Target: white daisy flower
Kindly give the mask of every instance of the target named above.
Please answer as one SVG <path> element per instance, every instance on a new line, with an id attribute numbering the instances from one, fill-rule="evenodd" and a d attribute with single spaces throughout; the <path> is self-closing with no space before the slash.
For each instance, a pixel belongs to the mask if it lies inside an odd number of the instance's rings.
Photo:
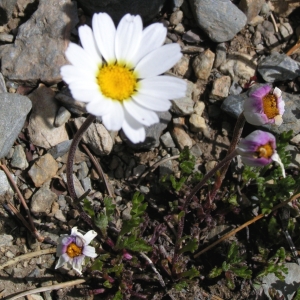
<path id="1" fill-rule="evenodd" d="M 79 27 L 79 35 L 82 47 L 70 42 L 65 54 L 71 64 L 61 67 L 61 74 L 64 81 L 68 84 L 74 99 L 87 103 L 87 111 L 93 115 L 102 117 L 102 122 L 108 130 L 123 130 L 126 136 L 134 143 L 142 142 L 145 138 L 145 126 L 149 126 L 160 121 L 156 112 L 165 111 L 171 107 L 170 99 L 185 97 L 186 84 L 184 80 L 170 76 L 158 76 L 171 68 L 181 57 L 180 47 L 178 43 L 163 45 L 167 31 L 163 24 L 156 23 L 149 26 L 143 30 L 141 17 L 128 14 L 123 17 L 116 29 L 110 16 L 105 13 L 94 14 L 92 21 L 92 29 L 86 25 Z"/>
<path id="2" fill-rule="evenodd" d="M 88 245 L 97 235 L 96 231 L 90 230 L 83 236 L 77 229 L 77 227 L 73 227 L 71 231 L 71 235 L 63 235 L 59 240 L 57 248 L 56 255 L 59 259 L 55 267 L 55 269 L 59 268 L 66 263 L 72 268 L 80 274 L 81 274 L 82 268 L 84 261 L 85 256 L 93 258 L 97 257 L 94 247 Z"/>

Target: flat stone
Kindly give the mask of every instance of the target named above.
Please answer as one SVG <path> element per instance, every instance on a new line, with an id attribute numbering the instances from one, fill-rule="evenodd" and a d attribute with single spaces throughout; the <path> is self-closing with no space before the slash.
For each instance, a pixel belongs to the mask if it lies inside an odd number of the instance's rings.
<path id="1" fill-rule="evenodd" d="M 47 87 L 42 84 L 28 96 L 32 101 L 33 106 L 31 115 L 29 121 L 28 130 L 31 141 L 34 145 L 48 149 L 60 143 L 69 139 L 65 126 L 57 127 L 54 126 L 54 123 L 58 107 L 57 101 L 55 99 L 55 94 L 53 90 Z"/>
<path id="2" fill-rule="evenodd" d="M 195 57 L 195 58 L 192 64 L 195 74 L 198 79 L 207 80 L 210 74 L 211 70 L 213 66 L 215 55 L 213 52 L 208 49 L 207 50 Z"/>
<path id="3" fill-rule="evenodd" d="M 293 29 L 289 23 L 283 23 L 279 25 L 279 31 L 282 37 L 286 40 L 288 40 L 293 34 Z"/>
<path id="4" fill-rule="evenodd" d="M 14 142 L 21 130 L 23 126 L 26 119 L 27 115 L 31 109 L 32 105 L 31 101 L 26 97 L 18 94 L 4 93 L 0 93 L 0 158 L 1 158 L 7 155 Z"/>
<path id="5" fill-rule="evenodd" d="M 229 0 L 214 0 L 213 4 L 210 0 L 189 0 L 195 18 L 200 28 L 206 32 L 206 33 L 213 42 L 223 42 L 231 40 L 247 23 L 247 18 L 245 14 L 235 5 Z"/>
<path id="6" fill-rule="evenodd" d="M 292 80 L 299 76 L 300 76 L 300 63 L 298 63 L 287 55 L 278 53 L 279 52 L 274 52 L 263 60 L 258 64 L 258 71 L 263 78 L 267 82 L 274 82 L 279 81 Z"/>
<path id="7" fill-rule="evenodd" d="M 175 146 L 175 144 L 169 131 L 168 131 L 160 137 L 161 143 L 165 146 L 163 147 L 170 148 L 174 148 Z"/>
<path id="8" fill-rule="evenodd" d="M 241 0 L 239 3 L 239 9 L 244 12 L 247 17 L 247 20 L 249 24 L 259 13 L 262 7 L 265 2 L 265 0 Z"/>
<path id="9" fill-rule="evenodd" d="M 14 147 L 14 151 L 11 162 L 11 166 L 14 168 L 19 168 L 17 169 L 25 170 L 28 166 L 28 164 L 24 150 L 25 149 L 21 146 L 23 145 L 17 145 Z"/>
<path id="10" fill-rule="evenodd" d="M 187 80 L 187 85 L 186 96 L 184 97 L 173 100 L 172 99 L 172 104 L 171 111 L 179 116 L 182 116 L 189 115 L 193 112 L 194 108 L 193 108 L 195 103 L 194 102 L 191 97 L 192 97 L 192 93 L 194 84 L 192 82 L 188 81 Z"/>
<path id="11" fill-rule="evenodd" d="M 173 12 L 170 17 L 170 21 L 169 19 L 171 25 L 175 26 L 182 22 L 183 16 L 183 12 L 179 10 L 174 12 Z"/>
<path id="12" fill-rule="evenodd" d="M 96 155 L 107 155 L 112 151 L 113 145 L 113 141 L 109 133 L 105 127 L 101 124 L 97 123 L 92 123 L 85 132 L 82 139 L 83 139 L 84 143 L 86 143 Z M 74 119 L 74 121 L 75 125 L 78 130 L 82 125 L 86 119 L 87 118 L 81 117 Z"/>
<path id="13" fill-rule="evenodd" d="M 283 133 L 281 132 L 292 130 L 295 136 L 300 132 L 300 105 L 299 96 L 282 92 L 282 97 L 285 102 L 285 111 L 283 115 L 283 122 L 281 126 L 271 125 L 270 124 L 259 127 L 263 129 L 264 128 L 276 134 Z M 221 109 L 226 112 L 233 117 L 237 118 L 243 110 L 243 104 L 245 100 L 253 89 L 258 87 L 256 86 L 249 90 L 245 93 L 238 95 L 232 95 L 228 97 L 224 100 L 222 104 Z"/>
<path id="14" fill-rule="evenodd" d="M 61 81 L 60 71 L 60 67 L 68 63 L 64 55 L 71 32 L 74 27 L 78 22 L 77 11 L 76 7 L 71 0 L 40 0 L 38 8 L 33 14 L 28 21 L 20 26 L 14 44 L 8 45 L 4 45 L 0 47 L 1 65 L 1 70 L 4 76 L 10 80 L 24 84 L 28 86 L 34 86 L 39 82 L 43 82 L 50 85 Z"/>
<path id="15" fill-rule="evenodd" d="M 0 237 L 0 247 L 7 246 L 5 247 L 9 246 L 12 246 L 13 236 L 5 234 L 1 234 Z"/>
<path id="16" fill-rule="evenodd" d="M 61 157 L 68 152 L 69 149 L 72 142 L 72 140 L 67 140 L 63 142 L 62 142 L 51 148 L 48 152 L 49 153 L 53 156 L 54 159 L 58 159 L 56 158 Z"/>
<path id="17" fill-rule="evenodd" d="M 77 175 L 73 174 L 73 180 L 75 191 L 76 196 L 79 198 L 85 193 L 85 191 L 82 186 L 80 182 L 76 176 Z M 67 184 L 67 181 L 66 174 L 64 173 L 61 175 L 65 183 Z"/>
<path id="18" fill-rule="evenodd" d="M 38 159 L 32 166 L 28 172 L 29 175 L 34 183 L 35 186 L 38 187 L 42 186 L 45 182 L 55 176 L 58 170 L 58 165 L 57 163 L 51 155 L 48 153 Z"/>
<path id="19" fill-rule="evenodd" d="M 57 200 L 57 195 L 51 191 L 48 187 L 41 187 L 32 197 L 32 198 L 30 206 L 31 212 L 34 214 L 40 214 L 40 213 L 48 215 L 50 213 L 53 202 Z"/>
<path id="20" fill-rule="evenodd" d="M 255 60 L 249 55 L 241 53 L 235 52 L 237 53 L 230 54 L 227 58 L 227 59 L 220 67 L 220 71 L 224 74 L 228 74 L 234 82 L 238 82 L 242 85 L 250 80 L 250 78 L 254 76 L 256 71 L 257 64 Z"/>
<path id="21" fill-rule="evenodd" d="M 189 135 L 186 132 L 184 128 L 184 118 L 174 118 L 173 121 L 173 130 L 172 128 L 171 134 L 175 142 L 178 146 L 179 149 L 182 150 L 187 146 L 189 149 L 193 146 L 193 142 Z"/>
<path id="22" fill-rule="evenodd" d="M 223 76 L 221 77 L 216 79 L 213 83 L 213 85 L 212 90 L 210 94 L 210 98 L 216 100 L 222 100 L 228 96 L 231 83 L 231 78 L 228 76 Z"/>
<path id="23" fill-rule="evenodd" d="M 167 175 L 169 175 L 173 174 L 173 165 L 171 160 L 167 160 L 169 161 L 166 161 L 161 164 L 160 163 L 159 170 L 159 178 L 161 178 Z"/>
<path id="24" fill-rule="evenodd" d="M 189 119 L 190 126 L 190 130 L 193 132 L 199 132 L 207 128 L 204 118 L 196 114 L 192 114 Z"/>
<path id="25" fill-rule="evenodd" d="M 160 11 L 164 4 L 165 0 L 151 0 L 153 1 L 145 0 L 141 0 L 137 1 L 131 0 L 113 0 L 115 1 L 107 0 L 79 0 L 78 2 L 80 3 L 83 9 L 91 15 L 97 12 L 106 12 L 112 17 L 117 25 L 119 21 L 127 12 L 133 15 L 139 15 L 143 18 L 144 22 L 148 22 L 152 20 Z"/>
<path id="26" fill-rule="evenodd" d="M 173 68 L 175 74 L 177 75 L 184 76 L 187 72 L 189 69 L 189 64 L 190 60 L 188 56 L 187 55 L 183 55 L 179 61 L 176 64 Z"/>
<path id="27" fill-rule="evenodd" d="M 226 45 L 225 43 L 219 43 L 216 48 L 215 60 L 214 61 L 213 67 L 215 68 L 219 68 L 222 63 L 226 60 L 226 54 L 227 50 Z"/>
<path id="28" fill-rule="evenodd" d="M 297 134 L 297 135 L 293 137 L 290 141 L 291 143 L 296 145 L 300 145 L 300 134 Z"/>
<path id="29" fill-rule="evenodd" d="M 59 127 L 63 125 L 68 121 L 71 116 L 71 114 L 65 107 L 61 106 L 58 111 L 55 120 L 54 125 L 55 127 Z"/>
<path id="30" fill-rule="evenodd" d="M 7 177 L 4 171 L 0 170 L 0 196 L 3 197 L 5 196 L 3 195 L 7 195 L 7 197 L 12 198 L 12 197 L 14 193 L 11 187 Z"/>

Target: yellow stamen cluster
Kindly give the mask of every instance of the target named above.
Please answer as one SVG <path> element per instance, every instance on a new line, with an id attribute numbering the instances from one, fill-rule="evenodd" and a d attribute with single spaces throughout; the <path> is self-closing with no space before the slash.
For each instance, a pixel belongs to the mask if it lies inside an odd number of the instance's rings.
<path id="1" fill-rule="evenodd" d="M 271 94 L 268 94 L 264 96 L 262 100 L 263 102 L 263 109 L 266 116 L 270 119 L 272 119 L 278 115 L 279 115 L 279 111 L 277 107 L 277 99 L 275 95 Z"/>
<path id="2" fill-rule="evenodd" d="M 135 92 L 137 84 L 137 79 L 132 70 L 124 66 L 116 64 L 109 64 L 101 67 L 98 72 L 97 77 L 98 84 L 103 95 L 107 97 L 115 100 L 122 101 L 129 98 Z"/>
<path id="3" fill-rule="evenodd" d="M 259 147 L 256 152 L 257 157 L 259 158 L 263 158 L 270 159 L 273 154 L 273 150 L 272 146 L 268 143 L 264 145 Z"/>
<path id="4" fill-rule="evenodd" d="M 73 258 L 78 256 L 82 254 L 82 248 L 78 247 L 75 243 L 72 243 L 68 245 L 66 253 L 67 253 L 70 258 Z"/>

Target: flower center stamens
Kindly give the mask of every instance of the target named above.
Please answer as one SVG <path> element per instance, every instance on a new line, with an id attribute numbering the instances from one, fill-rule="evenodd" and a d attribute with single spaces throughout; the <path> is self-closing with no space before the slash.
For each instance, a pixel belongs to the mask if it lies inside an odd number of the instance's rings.
<path id="1" fill-rule="evenodd" d="M 78 247 L 75 243 L 72 243 L 67 246 L 67 250 L 66 252 L 70 258 L 73 258 L 78 256 L 82 254 L 82 248 Z"/>
<path id="2" fill-rule="evenodd" d="M 277 99 L 275 95 L 271 94 L 268 94 L 264 96 L 262 100 L 263 104 L 263 109 L 266 116 L 270 119 L 272 119 L 278 115 L 279 115 L 279 111 L 277 105 Z"/>
<path id="3" fill-rule="evenodd" d="M 132 70 L 124 66 L 116 64 L 111 65 L 109 64 L 101 67 L 98 72 L 97 77 L 97 81 L 101 91 L 103 95 L 107 97 L 115 100 L 122 101 L 129 98 L 135 92 L 137 84 L 137 79 Z"/>
<path id="4" fill-rule="evenodd" d="M 256 154 L 258 158 L 263 158 L 270 159 L 273 154 L 273 150 L 272 146 L 268 143 L 269 144 L 266 144 L 262 146 L 261 146 L 257 149 Z"/>

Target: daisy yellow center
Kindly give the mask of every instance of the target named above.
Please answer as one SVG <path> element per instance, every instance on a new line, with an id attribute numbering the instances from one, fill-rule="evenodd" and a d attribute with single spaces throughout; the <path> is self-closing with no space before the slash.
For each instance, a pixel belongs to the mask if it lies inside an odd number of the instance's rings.
<path id="1" fill-rule="evenodd" d="M 262 100 L 263 102 L 263 108 L 265 115 L 269 118 L 267 119 L 272 119 L 278 115 L 279 115 L 279 111 L 277 105 L 277 99 L 275 95 L 271 94 L 268 94 L 264 96 Z"/>
<path id="2" fill-rule="evenodd" d="M 260 158 L 264 158 L 269 159 L 273 154 L 273 150 L 272 146 L 268 143 L 264 145 L 259 147 L 256 152 L 256 153 L 259 159 Z"/>
<path id="3" fill-rule="evenodd" d="M 78 247 L 75 243 L 70 243 L 72 244 L 68 245 L 66 253 L 67 253 L 70 258 L 73 258 L 78 256 L 82 254 L 82 248 Z"/>
<path id="4" fill-rule="evenodd" d="M 135 91 L 137 84 L 137 79 L 132 70 L 124 66 L 116 64 L 109 64 L 101 67 L 98 72 L 97 77 L 97 81 L 101 91 L 103 95 L 107 97 L 115 100 L 122 101 L 129 98 Z"/>

